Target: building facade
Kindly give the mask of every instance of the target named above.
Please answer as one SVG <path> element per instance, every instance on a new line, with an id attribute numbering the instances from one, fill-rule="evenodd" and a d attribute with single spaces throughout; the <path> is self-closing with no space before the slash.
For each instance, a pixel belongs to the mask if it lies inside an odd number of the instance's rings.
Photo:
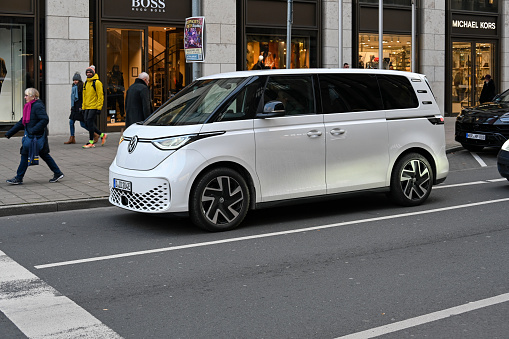
<path id="1" fill-rule="evenodd" d="M 384 0 L 383 60 L 379 60 L 378 45 L 378 0 L 293 0 L 292 44 L 287 49 L 287 0 L 200 0 L 199 14 L 205 18 L 204 40 L 205 60 L 199 64 L 199 75 L 253 69 L 262 55 L 264 68 L 286 68 L 287 53 L 291 54 L 291 68 L 339 68 L 340 59 L 355 68 L 378 68 L 380 63 L 387 69 L 410 71 L 413 61 L 417 72 L 425 74 L 429 80 L 442 110 L 446 116 L 456 116 L 464 106 L 477 104 L 484 75 L 491 74 L 500 93 L 509 87 L 509 27 L 504 21 L 509 17 L 509 0 L 415 0 L 416 35 L 412 38 L 412 0 Z M 141 71 L 151 75 L 151 93 L 154 110 L 192 80 L 192 66 L 184 60 L 184 21 L 193 14 L 192 0 L 18 0 L 0 5 L 0 131 L 4 131 L 21 118 L 24 88 L 38 87 L 50 115 L 52 134 L 67 134 L 69 130 L 70 93 L 73 74 L 78 71 L 84 79 L 87 66 L 94 64 L 100 79 L 104 83 L 106 100 L 98 122 L 102 131 L 121 131 L 125 120 L 125 92 Z M 417 51 L 415 60 L 411 60 L 412 43 Z M 338 27 L 340 14 L 343 27 Z M 339 50 L 340 33 L 342 46 Z"/>

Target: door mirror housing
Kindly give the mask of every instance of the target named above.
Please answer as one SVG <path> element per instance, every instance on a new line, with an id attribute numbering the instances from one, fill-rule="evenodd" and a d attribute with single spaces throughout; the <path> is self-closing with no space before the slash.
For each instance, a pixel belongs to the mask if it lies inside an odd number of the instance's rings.
<path id="1" fill-rule="evenodd" d="M 285 109 L 284 104 L 280 101 L 275 100 L 267 102 L 264 106 L 264 108 L 262 113 L 257 114 L 257 117 L 262 118 L 280 117 L 285 115 Z"/>

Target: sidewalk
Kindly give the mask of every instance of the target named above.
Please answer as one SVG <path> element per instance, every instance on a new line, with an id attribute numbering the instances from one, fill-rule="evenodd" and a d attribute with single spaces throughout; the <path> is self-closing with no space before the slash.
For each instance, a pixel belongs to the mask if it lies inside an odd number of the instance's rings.
<path id="1" fill-rule="evenodd" d="M 21 137 L 14 137 L 10 139 L 0 138 L 0 216 L 47 212 L 51 212 L 99 207 L 111 206 L 108 201 L 109 192 L 108 179 L 108 169 L 116 154 L 120 133 L 108 133 L 108 139 L 103 147 L 99 146 L 91 149 L 81 149 L 89 136 L 84 133 L 76 133 L 77 143 L 72 145 L 63 145 L 68 140 L 68 136 L 49 136 L 50 153 L 62 171 L 66 175 L 61 181 L 54 183 L 48 183 L 53 174 L 42 160 L 38 166 L 29 167 L 25 176 L 23 185 L 9 185 L 4 181 L 15 176 L 20 159 L 19 151 L 21 144 Z M 445 117 L 446 147 L 448 153 L 461 148 L 460 144 L 454 141 L 454 126 L 456 117 Z"/>
<path id="2" fill-rule="evenodd" d="M 68 145 L 63 144 L 70 136 L 49 136 L 50 155 L 53 157 L 65 176 L 58 183 L 48 183 L 53 174 L 41 158 L 39 166 L 29 167 L 24 178 L 23 185 L 9 185 L 4 181 L 15 176 L 20 159 L 21 137 L 0 138 L 0 216 L 91 208 L 98 207 L 111 206 L 108 201 L 109 192 L 108 181 L 108 169 L 116 154 L 120 133 L 108 133 L 107 141 L 103 147 L 99 146 L 91 149 L 83 149 L 82 147 L 88 139 L 88 133 L 78 133 L 81 128 L 77 126 L 76 144 Z"/>

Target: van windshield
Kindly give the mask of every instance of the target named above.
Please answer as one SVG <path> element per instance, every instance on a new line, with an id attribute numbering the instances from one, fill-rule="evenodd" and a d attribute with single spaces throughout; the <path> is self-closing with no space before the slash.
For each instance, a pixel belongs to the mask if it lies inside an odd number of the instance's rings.
<path id="1" fill-rule="evenodd" d="M 174 98 L 168 101 L 158 110 L 145 121 L 143 125 L 173 126 L 182 125 L 201 124 L 205 122 L 218 107 L 231 93 L 245 82 L 248 78 L 226 78 L 222 79 L 204 80 L 198 81 L 185 88 Z"/>

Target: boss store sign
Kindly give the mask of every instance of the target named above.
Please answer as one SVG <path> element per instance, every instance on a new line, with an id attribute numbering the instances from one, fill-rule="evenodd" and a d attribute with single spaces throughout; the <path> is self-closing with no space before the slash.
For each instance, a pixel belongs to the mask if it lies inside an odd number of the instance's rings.
<path id="1" fill-rule="evenodd" d="M 473 35 L 494 36 L 498 36 L 497 17 L 482 16 L 467 15 L 461 14 L 452 14 L 452 23 L 451 21 L 452 34 Z"/>
<path id="2" fill-rule="evenodd" d="M 183 21 L 187 17 L 191 15 L 191 0 L 102 0 L 103 17 L 111 18 L 134 19 L 142 19 L 171 21 L 174 20 Z"/>

